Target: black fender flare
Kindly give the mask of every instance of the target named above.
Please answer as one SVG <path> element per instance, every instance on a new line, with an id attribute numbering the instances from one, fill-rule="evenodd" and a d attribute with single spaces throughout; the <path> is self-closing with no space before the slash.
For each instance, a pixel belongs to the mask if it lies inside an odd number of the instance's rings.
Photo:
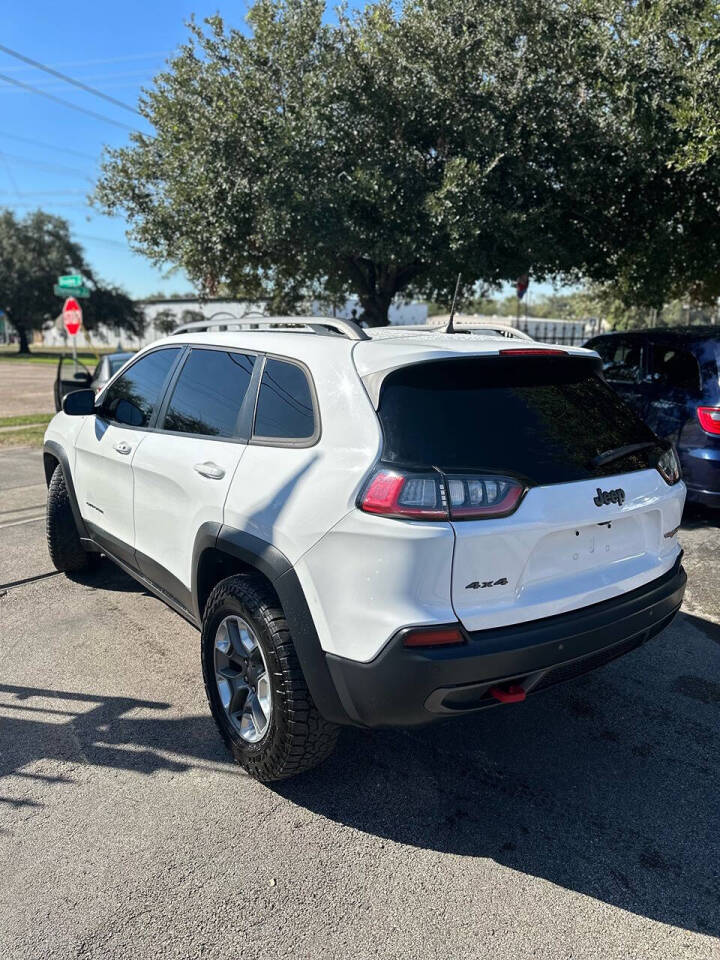
<path id="1" fill-rule="evenodd" d="M 215 523 L 204 523 L 198 531 L 193 552 L 193 570 L 192 599 L 195 617 L 201 621 L 197 574 L 200 558 L 204 550 L 212 548 L 239 560 L 263 574 L 270 582 L 277 594 L 283 609 L 303 673 L 315 705 L 323 717 L 330 722 L 346 724 L 354 723 L 343 706 L 328 667 L 325 653 L 322 649 L 316 627 L 303 590 L 293 565 L 277 547 L 247 532 Z"/>
<path id="2" fill-rule="evenodd" d="M 55 441 L 47 440 L 43 446 L 43 453 L 48 454 L 58 461 L 62 469 L 70 503 L 77 529 L 82 540 L 91 540 L 84 520 L 80 512 L 68 457 L 62 446 Z M 49 487 L 51 475 L 48 477 L 46 469 L 46 483 Z"/>

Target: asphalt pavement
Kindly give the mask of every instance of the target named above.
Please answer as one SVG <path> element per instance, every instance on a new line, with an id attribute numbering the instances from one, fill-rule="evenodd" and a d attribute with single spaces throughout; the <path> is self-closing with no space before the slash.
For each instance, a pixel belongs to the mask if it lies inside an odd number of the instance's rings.
<path id="1" fill-rule="evenodd" d="M 720 528 L 704 514 L 690 515 L 681 532 L 690 582 L 684 611 L 661 637 L 600 671 L 516 705 L 414 731 L 344 731 L 335 754 L 321 769 L 273 787 L 257 784 L 230 762 L 207 711 L 200 672 L 198 635 L 190 626 L 107 561 L 89 577 L 55 575 L 45 549 L 41 452 L 15 449 L 0 455 L 0 957 L 4 960 L 51 958 L 358 958 L 594 958 L 720 958 Z"/>

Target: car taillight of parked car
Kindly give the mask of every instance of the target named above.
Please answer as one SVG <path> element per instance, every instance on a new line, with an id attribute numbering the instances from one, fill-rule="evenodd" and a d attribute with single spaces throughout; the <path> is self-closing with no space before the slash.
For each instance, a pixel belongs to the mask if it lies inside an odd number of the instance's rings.
<path id="1" fill-rule="evenodd" d="M 702 428 L 709 433 L 716 435 L 720 435 L 720 407 L 699 406 L 697 410 L 698 419 Z"/>
<path id="2" fill-rule="evenodd" d="M 358 507 L 366 512 L 399 519 L 428 520 L 481 519 L 504 517 L 515 511 L 526 490 L 525 486 L 513 478 L 495 475 L 416 473 L 380 467 L 371 475 L 358 499 Z"/>

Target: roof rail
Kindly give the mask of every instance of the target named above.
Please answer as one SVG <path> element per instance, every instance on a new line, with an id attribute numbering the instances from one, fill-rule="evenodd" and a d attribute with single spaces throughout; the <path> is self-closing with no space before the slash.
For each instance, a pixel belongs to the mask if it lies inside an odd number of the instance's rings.
<path id="1" fill-rule="evenodd" d="M 215 320 L 211 318 L 201 321 L 196 321 L 184 324 L 174 330 L 172 335 L 196 332 L 260 331 L 265 333 L 270 331 L 312 333 L 322 335 L 341 336 L 357 341 L 370 339 L 363 329 L 353 321 L 344 319 L 317 317 L 290 317 L 286 318 L 246 317 L 244 318 Z"/>

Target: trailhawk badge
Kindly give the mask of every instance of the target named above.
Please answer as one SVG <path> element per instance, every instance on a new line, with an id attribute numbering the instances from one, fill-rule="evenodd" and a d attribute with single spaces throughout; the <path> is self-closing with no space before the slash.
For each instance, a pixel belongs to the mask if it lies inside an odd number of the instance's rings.
<path id="1" fill-rule="evenodd" d="M 608 505 L 612 503 L 616 503 L 622 505 L 625 499 L 625 491 L 621 488 L 608 491 L 603 491 L 599 488 L 597 488 L 597 495 L 592 499 L 596 506 L 600 507 L 604 505 Z"/>

